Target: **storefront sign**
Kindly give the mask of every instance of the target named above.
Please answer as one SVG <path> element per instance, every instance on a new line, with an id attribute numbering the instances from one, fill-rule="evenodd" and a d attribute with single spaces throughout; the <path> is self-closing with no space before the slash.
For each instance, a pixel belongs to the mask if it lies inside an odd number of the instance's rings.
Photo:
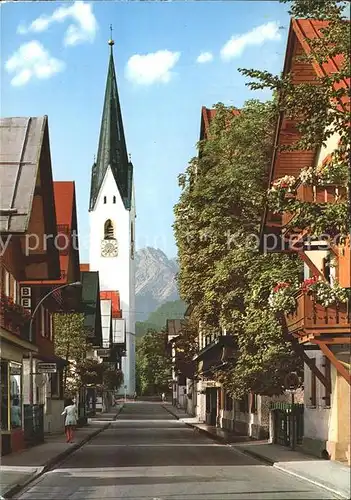
<path id="1" fill-rule="evenodd" d="M 21 287 L 21 306 L 27 309 L 31 309 L 31 287 Z"/>
<path id="2" fill-rule="evenodd" d="M 57 371 L 57 367 L 56 363 L 38 363 L 37 366 L 37 372 L 40 373 L 56 373 Z"/>
<path id="3" fill-rule="evenodd" d="M 218 382 L 214 381 L 203 381 L 202 383 L 202 387 L 205 388 L 212 388 L 221 387 L 221 386 Z"/>

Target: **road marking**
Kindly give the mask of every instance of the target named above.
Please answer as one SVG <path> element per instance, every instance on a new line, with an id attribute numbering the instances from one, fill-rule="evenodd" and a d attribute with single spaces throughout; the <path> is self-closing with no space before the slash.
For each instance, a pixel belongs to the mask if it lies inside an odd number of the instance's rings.
<path id="1" fill-rule="evenodd" d="M 166 447 L 170 448 L 177 447 L 185 447 L 189 448 L 200 447 L 223 447 L 223 444 L 209 443 L 210 444 L 204 443 L 199 444 L 195 443 L 186 443 L 182 444 L 178 443 L 171 443 L 155 444 L 95 444 L 93 443 L 84 445 L 84 448 L 91 447 L 147 447 L 145 448 L 154 447 Z"/>

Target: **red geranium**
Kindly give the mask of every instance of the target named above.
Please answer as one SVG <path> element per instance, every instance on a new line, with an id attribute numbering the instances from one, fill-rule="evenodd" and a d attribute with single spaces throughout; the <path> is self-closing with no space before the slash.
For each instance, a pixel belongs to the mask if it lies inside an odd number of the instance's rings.
<path id="1" fill-rule="evenodd" d="M 276 286 L 274 287 L 273 292 L 275 293 L 282 289 L 289 287 L 290 287 L 290 283 L 284 282 L 278 282 Z"/>
<path id="2" fill-rule="evenodd" d="M 308 291 L 309 287 L 314 284 L 318 281 L 318 277 L 317 276 L 313 276 L 313 277 L 306 279 L 305 279 L 301 285 L 301 290 L 305 292 Z"/>

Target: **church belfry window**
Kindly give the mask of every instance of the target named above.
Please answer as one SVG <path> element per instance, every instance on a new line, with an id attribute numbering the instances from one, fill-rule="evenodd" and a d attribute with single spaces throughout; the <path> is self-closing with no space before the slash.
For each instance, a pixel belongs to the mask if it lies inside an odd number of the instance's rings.
<path id="1" fill-rule="evenodd" d="M 116 196 L 113 196 L 113 204 L 117 203 L 116 202 Z"/>
<path id="2" fill-rule="evenodd" d="M 114 227 L 112 221 L 109 219 L 105 222 L 104 227 L 104 239 L 113 239 L 115 238 L 114 231 Z"/>
<path id="3" fill-rule="evenodd" d="M 108 203 L 107 202 L 107 198 L 105 195 L 103 199 L 104 204 Z"/>

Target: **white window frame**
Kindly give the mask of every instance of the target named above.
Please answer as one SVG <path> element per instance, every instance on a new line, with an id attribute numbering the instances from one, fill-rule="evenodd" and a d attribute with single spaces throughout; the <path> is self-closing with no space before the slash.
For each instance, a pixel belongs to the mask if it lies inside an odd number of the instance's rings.
<path id="1" fill-rule="evenodd" d="M 8 269 L 4 269 L 4 292 L 7 297 L 10 297 L 10 273 L 6 270 Z"/>

